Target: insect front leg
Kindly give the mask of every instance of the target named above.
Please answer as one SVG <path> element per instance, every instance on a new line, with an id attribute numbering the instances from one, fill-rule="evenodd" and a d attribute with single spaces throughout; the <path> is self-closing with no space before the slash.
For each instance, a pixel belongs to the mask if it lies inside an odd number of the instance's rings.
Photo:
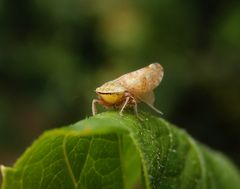
<path id="1" fill-rule="evenodd" d="M 92 114 L 95 115 L 97 114 L 97 110 L 96 106 L 97 102 L 98 104 L 102 104 L 100 100 L 98 99 L 93 99 L 92 104 Z"/>

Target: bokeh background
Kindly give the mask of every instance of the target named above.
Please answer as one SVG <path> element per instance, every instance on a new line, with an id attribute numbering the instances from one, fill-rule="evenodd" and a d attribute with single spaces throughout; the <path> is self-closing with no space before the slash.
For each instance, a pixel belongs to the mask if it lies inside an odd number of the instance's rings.
<path id="1" fill-rule="evenodd" d="M 161 85 L 156 90 L 156 106 L 165 113 L 163 117 L 182 128 L 186 129 L 193 137 L 205 144 L 226 154 L 239 166 L 240 160 L 240 1 L 226 0 L 157 0 L 117 1 L 107 0 L 103 1 L 91 0 L 87 1 L 81 0 L 0 0 L 0 164 L 11 165 L 33 140 L 46 130 L 70 124 L 91 115 L 91 100 L 95 98 L 94 89 L 101 84 L 117 77 L 124 73 L 135 70 L 154 62 L 160 62 L 165 70 L 165 75 Z M 141 108 L 151 111 L 144 106 Z"/>

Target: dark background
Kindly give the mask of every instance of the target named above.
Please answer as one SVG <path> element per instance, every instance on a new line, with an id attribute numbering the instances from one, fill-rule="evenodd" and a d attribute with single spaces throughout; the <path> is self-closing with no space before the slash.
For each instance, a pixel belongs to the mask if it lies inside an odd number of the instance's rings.
<path id="1" fill-rule="evenodd" d="M 164 118 L 186 130 L 195 138 L 203 143 L 228 155 L 236 164 L 240 165 L 240 32 L 240 1 L 226 0 L 183 0 L 117 1 L 107 0 L 103 1 L 91 0 L 87 1 L 79 0 L 1 0 L 0 5 L 0 164 L 11 165 L 22 152 L 41 134 L 46 130 L 70 124 L 91 115 L 91 101 L 95 96 L 94 91 L 96 87 L 123 74 L 137 69 L 154 62 L 160 62 L 165 70 L 165 75 L 161 84 L 156 91 L 156 105 L 164 114 Z"/>

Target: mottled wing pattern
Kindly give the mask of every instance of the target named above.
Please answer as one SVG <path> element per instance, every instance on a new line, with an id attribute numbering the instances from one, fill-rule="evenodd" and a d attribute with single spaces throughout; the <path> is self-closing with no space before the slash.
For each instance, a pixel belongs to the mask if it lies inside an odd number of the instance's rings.
<path id="1" fill-rule="evenodd" d="M 162 79 L 163 75 L 163 69 L 161 65 L 157 63 L 153 63 L 155 64 L 151 64 L 148 66 L 143 68 L 126 74 L 122 76 L 117 79 L 116 80 L 120 82 L 122 86 L 124 86 L 126 89 L 128 91 L 134 95 L 137 96 L 141 96 L 141 94 L 145 94 L 151 91 L 158 86 Z"/>

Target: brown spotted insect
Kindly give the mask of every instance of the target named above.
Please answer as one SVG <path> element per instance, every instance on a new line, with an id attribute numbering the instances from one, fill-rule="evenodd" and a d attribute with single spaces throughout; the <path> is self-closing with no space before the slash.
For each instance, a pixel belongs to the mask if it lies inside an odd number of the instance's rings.
<path id="1" fill-rule="evenodd" d="M 112 81 L 107 82 L 95 90 L 96 94 L 98 95 L 98 99 L 94 99 L 92 102 L 92 112 L 94 116 L 97 112 L 96 105 L 97 103 L 107 108 L 113 107 L 121 110 L 120 111 L 119 114 L 122 115 L 124 110 L 127 106 L 133 106 L 136 115 L 138 116 L 137 104 L 140 102 L 144 102 L 151 108 L 157 112 L 161 114 L 163 113 L 153 106 L 155 99 L 153 91 L 160 83 L 164 75 L 163 68 L 159 63 L 154 63 L 135 71 L 125 74 L 118 78 Z"/>

